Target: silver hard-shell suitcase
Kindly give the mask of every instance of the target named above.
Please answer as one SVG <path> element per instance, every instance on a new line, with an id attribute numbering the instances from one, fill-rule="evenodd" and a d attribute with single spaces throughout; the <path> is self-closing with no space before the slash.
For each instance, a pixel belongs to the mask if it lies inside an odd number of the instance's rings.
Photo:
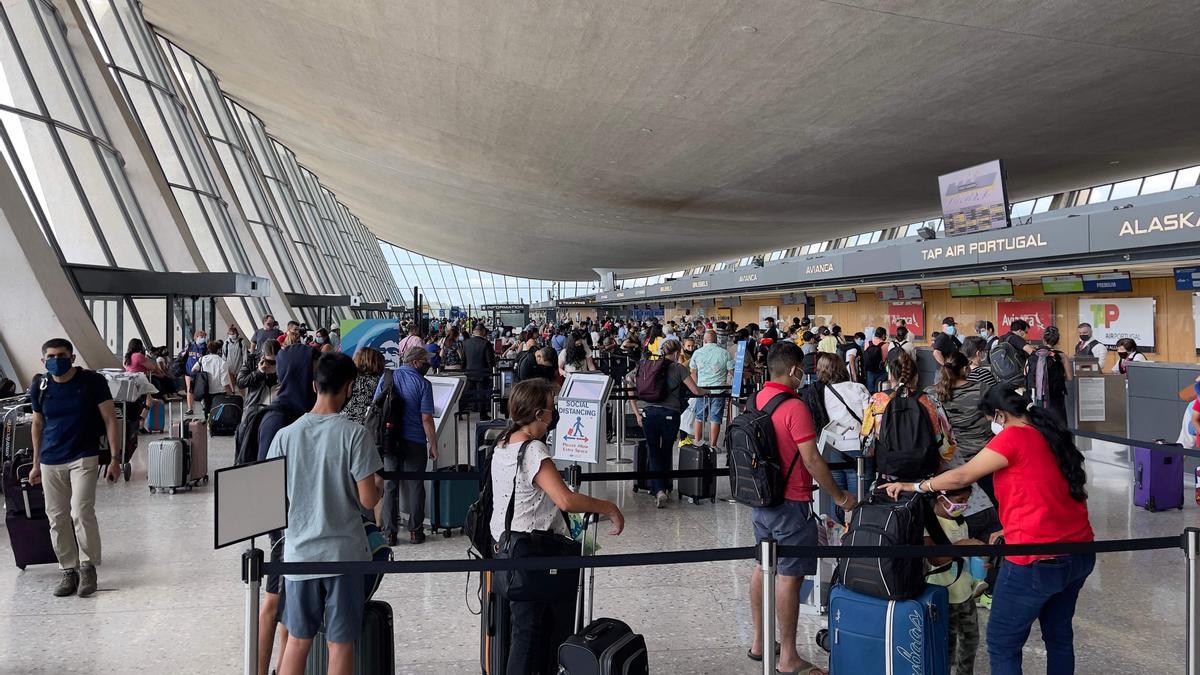
<path id="1" fill-rule="evenodd" d="M 149 443 L 147 453 L 148 467 L 147 471 L 149 488 L 152 493 L 162 490 L 174 494 L 180 488 L 189 487 L 190 442 L 186 439 L 178 437 L 168 437 Z M 167 405 L 168 424 L 167 428 L 173 430 L 171 406 Z M 182 403 L 180 406 L 182 419 Z"/>

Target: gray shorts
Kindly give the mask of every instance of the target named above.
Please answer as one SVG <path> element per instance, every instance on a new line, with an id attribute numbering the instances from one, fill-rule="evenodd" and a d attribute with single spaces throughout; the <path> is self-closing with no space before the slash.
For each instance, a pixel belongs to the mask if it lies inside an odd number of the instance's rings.
<path id="1" fill-rule="evenodd" d="M 349 643 L 356 641 L 361 633 L 366 599 L 363 574 L 352 574 L 301 580 L 284 579 L 286 597 L 282 620 L 291 635 L 299 639 L 312 639 L 324 625 L 326 642 Z"/>
<path id="2" fill-rule="evenodd" d="M 816 521 L 812 514 L 812 502 L 786 501 L 776 508 L 753 508 L 752 513 L 752 521 L 757 543 L 772 537 L 779 545 L 796 546 L 818 546 L 818 530 Z M 777 570 L 779 575 L 793 577 L 809 576 L 817 572 L 817 558 L 795 558 L 779 557 Z"/>

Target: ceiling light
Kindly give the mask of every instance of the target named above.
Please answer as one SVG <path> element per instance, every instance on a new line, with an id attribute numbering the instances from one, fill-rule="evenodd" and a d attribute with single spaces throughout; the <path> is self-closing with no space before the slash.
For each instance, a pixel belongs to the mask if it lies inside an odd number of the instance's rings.
<path id="1" fill-rule="evenodd" d="M 918 229 L 918 233 L 919 241 L 936 240 L 936 232 L 931 228 L 927 226 L 923 226 Z"/>

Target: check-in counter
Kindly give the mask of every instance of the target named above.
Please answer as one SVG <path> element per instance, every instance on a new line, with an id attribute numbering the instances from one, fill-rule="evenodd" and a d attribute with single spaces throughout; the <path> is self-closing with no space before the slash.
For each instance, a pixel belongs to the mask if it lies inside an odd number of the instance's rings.
<path id="1" fill-rule="evenodd" d="M 1133 361 L 1128 366 L 1128 391 L 1126 436 L 1130 438 L 1152 440 L 1161 438 L 1170 442 L 1176 441 L 1179 436 L 1184 415 L 1191 399 L 1194 381 L 1200 373 L 1200 364 Z"/>

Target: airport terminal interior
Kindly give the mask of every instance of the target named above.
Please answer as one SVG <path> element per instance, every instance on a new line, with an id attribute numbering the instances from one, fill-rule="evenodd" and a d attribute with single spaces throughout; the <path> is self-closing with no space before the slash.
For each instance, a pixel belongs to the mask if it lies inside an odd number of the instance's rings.
<path id="1" fill-rule="evenodd" d="M 6 536 L 0 536 L 0 673 L 451 674 L 830 673 L 834 675 L 1200 672 L 1200 179 L 1198 3 L 1120 1 L 651 0 L 643 3 L 290 0 L 0 0 L 0 424 Z M 547 458 L 520 489 L 512 527 L 502 525 L 522 438 Z M 904 557 L 894 546 L 962 542 L 953 556 Z M 586 568 L 536 569 L 534 549 Z M 763 411 L 765 391 L 784 392 L 780 412 Z M 787 644 L 763 654 L 760 627 Z M 548 379 L 554 403 L 527 402 Z"/>

